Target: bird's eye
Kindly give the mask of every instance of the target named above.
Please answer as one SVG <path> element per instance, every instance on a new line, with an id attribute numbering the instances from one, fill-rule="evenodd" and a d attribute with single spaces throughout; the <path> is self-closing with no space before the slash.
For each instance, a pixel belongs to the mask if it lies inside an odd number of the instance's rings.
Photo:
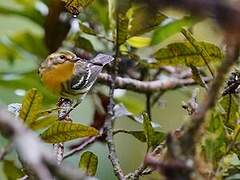
<path id="1" fill-rule="evenodd" d="M 66 56 L 62 55 L 61 54 L 60 59 L 65 59 L 65 57 Z"/>

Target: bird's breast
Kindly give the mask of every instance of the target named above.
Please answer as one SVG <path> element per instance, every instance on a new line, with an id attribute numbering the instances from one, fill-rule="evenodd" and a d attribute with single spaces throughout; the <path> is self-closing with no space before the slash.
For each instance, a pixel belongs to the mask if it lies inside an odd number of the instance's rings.
<path id="1" fill-rule="evenodd" d="M 50 89 L 50 90 L 54 92 L 58 92 L 58 94 L 61 90 L 61 84 L 67 81 L 72 77 L 73 73 L 74 64 L 69 62 L 67 62 L 65 63 L 56 65 L 50 69 L 46 70 L 43 74 L 42 72 L 42 80 L 46 87 Z"/>

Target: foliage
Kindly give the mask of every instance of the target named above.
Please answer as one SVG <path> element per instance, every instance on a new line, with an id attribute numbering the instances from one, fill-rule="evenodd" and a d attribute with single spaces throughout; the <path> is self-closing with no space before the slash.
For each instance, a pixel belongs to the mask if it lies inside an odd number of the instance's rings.
<path id="1" fill-rule="evenodd" d="M 40 32 L 36 32 L 29 30 L 16 31 L 0 37 L 0 66 L 4 66 L 0 70 L 0 94 L 12 94 L 8 97 L 0 97 L 0 102 L 5 104 L 20 102 L 22 105 L 18 116 L 26 126 L 37 134 L 44 142 L 53 144 L 71 141 L 73 144 L 78 142 L 80 138 L 84 138 L 76 147 L 80 147 L 89 139 L 94 138 L 101 143 L 106 141 L 106 137 L 110 134 L 124 133 L 132 136 L 147 146 L 147 152 L 154 152 L 160 145 L 164 145 L 163 155 L 166 151 L 165 143 L 169 141 L 167 133 L 160 129 L 162 117 L 152 116 L 152 108 L 161 108 L 156 105 L 163 93 L 167 93 L 168 89 L 146 93 L 140 96 L 141 90 L 133 95 L 128 92 L 121 96 L 114 99 L 113 113 L 109 112 L 108 102 L 111 97 L 101 94 L 106 94 L 106 89 L 95 86 L 91 93 L 94 105 L 89 108 L 95 112 L 90 126 L 77 123 L 75 119 L 71 122 L 59 120 L 56 107 L 57 95 L 51 93 L 41 84 L 37 72 L 39 64 L 52 52 L 58 49 L 67 49 L 72 51 L 82 58 L 89 59 L 101 52 L 114 55 L 117 61 L 117 76 L 128 79 L 132 82 L 149 82 L 167 84 L 168 80 L 183 81 L 181 85 L 168 86 L 170 90 L 186 85 L 185 89 L 192 90 L 186 86 L 195 83 L 201 86 L 203 92 L 209 89 L 205 80 L 209 75 L 207 71 L 215 72 L 217 66 L 223 59 L 226 53 L 214 42 L 206 42 L 202 39 L 196 40 L 193 27 L 203 19 L 184 14 L 184 16 L 179 18 L 169 16 L 167 11 L 164 11 L 158 7 L 150 6 L 148 2 L 129 0 L 94 0 L 52 0 L 32 0 L 28 1 L 12 0 L 16 8 L 0 4 L 0 14 L 24 18 L 38 27 Z M 209 113 L 201 141 L 197 146 L 198 152 L 194 155 L 206 163 L 207 170 L 214 178 L 239 179 L 240 159 L 239 95 L 237 89 L 234 94 L 228 94 L 217 99 L 217 106 Z M 87 151 L 82 154 L 79 164 L 80 170 L 89 176 L 95 176 L 101 160 L 93 152 Z M 141 129 L 114 129 L 106 134 L 106 125 L 109 120 L 109 115 L 113 115 L 112 119 L 119 121 L 126 117 L 132 120 Z M 13 161 L 3 160 L 3 170 L 8 179 L 15 179 L 26 175 Z M 109 66 L 103 72 L 110 74 L 114 71 L 114 66 Z M 176 35 L 181 35 L 181 39 L 175 39 Z M 22 93 L 20 97 L 18 95 L 19 89 Z M 54 107 L 50 111 L 48 107 Z"/>
<path id="2" fill-rule="evenodd" d="M 97 170 L 98 160 L 97 156 L 93 153 L 89 151 L 87 151 L 83 153 L 80 160 L 79 165 L 80 170 L 81 170 L 85 173 L 90 176 L 94 176 L 95 175 Z"/>
<path id="3" fill-rule="evenodd" d="M 67 122 L 58 122 L 56 123 L 55 123 L 45 131 L 41 134 L 41 138 L 45 141 L 49 143 L 58 143 L 67 141 L 72 140 L 78 138 L 90 136 L 94 136 L 98 135 L 98 131 L 95 128 L 89 127 L 79 124 Z"/>

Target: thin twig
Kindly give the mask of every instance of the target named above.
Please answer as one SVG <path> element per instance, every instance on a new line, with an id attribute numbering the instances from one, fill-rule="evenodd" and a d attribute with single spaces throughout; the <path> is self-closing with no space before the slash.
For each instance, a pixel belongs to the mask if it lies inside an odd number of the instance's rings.
<path id="1" fill-rule="evenodd" d="M 152 120 L 151 105 L 151 98 L 152 94 L 150 93 L 146 93 L 146 111 L 150 120 L 151 122 Z"/>
<path id="2" fill-rule="evenodd" d="M 12 143 L 10 143 L 8 144 L 0 150 L 0 161 L 4 159 L 4 158 L 12 149 L 13 148 Z"/>
<path id="3" fill-rule="evenodd" d="M 231 111 L 232 101 L 232 95 L 230 94 L 228 94 L 229 98 L 228 106 L 227 110 L 226 123 L 228 123 L 230 118 Z"/>
<path id="4" fill-rule="evenodd" d="M 133 173 L 130 173 L 125 176 L 127 180 L 128 179 L 135 180 L 139 179 L 139 175 L 140 177 L 144 171 L 147 167 L 145 164 L 141 164 Z"/>
<path id="5" fill-rule="evenodd" d="M 109 152 L 109 158 L 112 164 L 113 168 L 115 174 L 120 180 L 125 179 L 123 172 L 123 171 L 121 168 L 119 160 L 117 156 L 117 155 L 114 142 L 113 141 L 113 124 L 115 119 L 114 114 L 114 104 L 115 106 L 114 99 L 114 94 L 115 84 L 117 73 L 119 53 L 119 47 L 120 45 L 118 40 L 119 30 L 119 18 L 117 13 L 116 18 L 116 34 L 115 51 L 115 58 L 113 68 L 113 72 L 111 76 L 110 77 L 110 81 L 109 100 L 109 104 L 107 110 L 108 110 L 107 114 L 107 118 L 105 122 L 105 126 L 107 137 L 106 135 L 106 140 Z"/>
<path id="6" fill-rule="evenodd" d="M 153 169 L 148 167 L 145 163 L 145 162 L 141 164 L 134 172 L 130 173 L 125 176 L 128 179 L 139 179 L 139 177 L 144 175 L 151 174 L 153 170 Z M 150 154 L 153 156 L 159 155 L 161 152 L 164 146 L 164 145 L 161 144 L 157 146 Z M 146 157 L 149 155 L 144 156 Z"/>
<path id="7" fill-rule="evenodd" d="M 207 67 L 213 78 L 214 78 L 214 73 L 209 64 L 207 59 L 205 58 L 204 54 L 208 55 L 206 51 L 200 47 L 195 43 L 197 41 L 190 35 L 188 34 L 191 32 L 189 32 L 184 29 L 182 29 L 181 33 L 182 31 L 182 33 L 188 41 L 189 41 L 196 51 L 200 51 L 200 55 L 202 59 Z"/>
<path id="8" fill-rule="evenodd" d="M 163 91 L 161 91 L 154 97 L 153 98 L 152 103 L 151 101 L 151 106 L 153 106 L 158 102 L 159 102 L 160 97 L 166 92 L 162 90 Z"/>
<path id="9" fill-rule="evenodd" d="M 63 160 L 81 151 L 90 145 L 94 143 L 99 136 L 93 136 L 95 137 L 91 137 L 84 141 L 81 145 L 74 149 L 70 151 L 63 155 Z"/>

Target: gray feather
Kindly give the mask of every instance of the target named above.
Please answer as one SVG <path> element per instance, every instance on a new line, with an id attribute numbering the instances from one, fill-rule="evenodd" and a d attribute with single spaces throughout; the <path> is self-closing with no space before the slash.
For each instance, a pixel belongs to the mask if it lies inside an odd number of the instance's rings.
<path id="1" fill-rule="evenodd" d="M 113 61 L 114 58 L 112 56 L 104 54 L 98 54 L 97 56 L 93 58 L 90 62 L 97 65 L 101 65 L 104 66 L 112 61 Z"/>

